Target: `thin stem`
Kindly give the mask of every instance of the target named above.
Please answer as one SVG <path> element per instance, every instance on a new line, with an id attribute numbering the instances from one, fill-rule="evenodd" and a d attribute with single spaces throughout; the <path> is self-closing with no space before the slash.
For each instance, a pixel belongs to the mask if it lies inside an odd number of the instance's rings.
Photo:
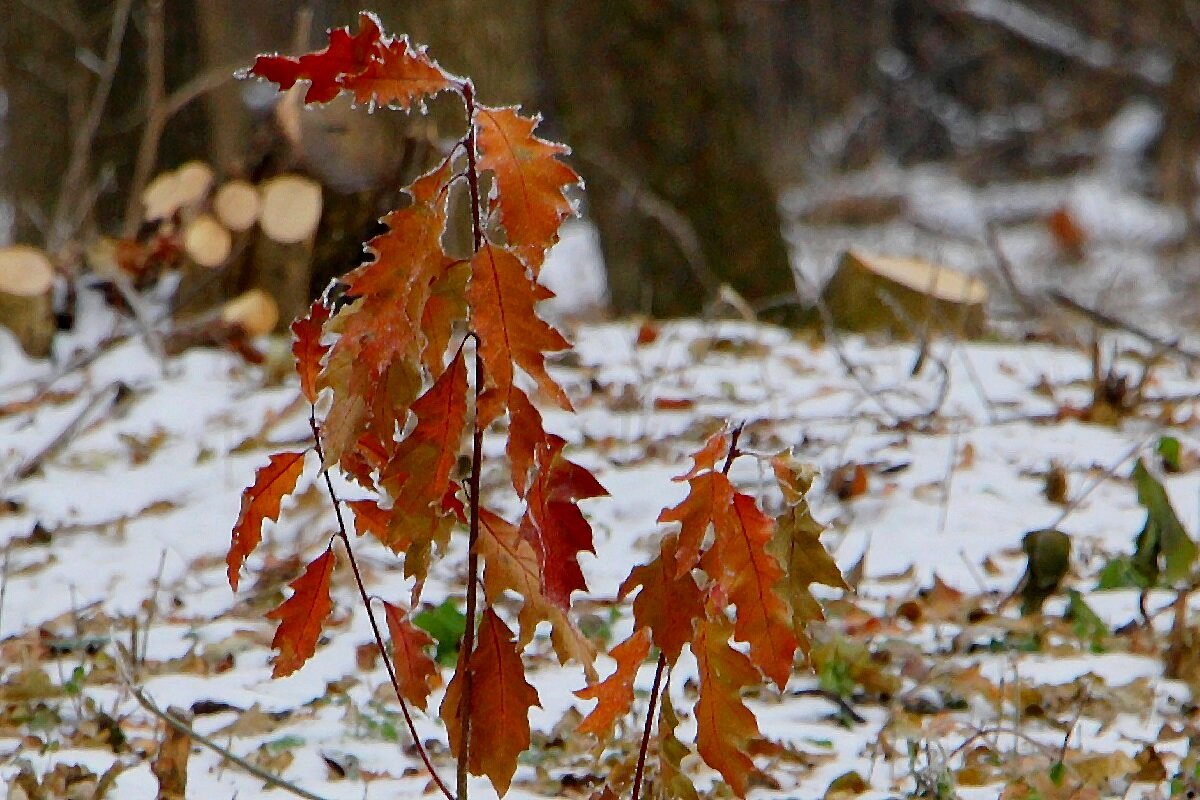
<path id="1" fill-rule="evenodd" d="M 744 429 L 745 422 L 739 424 L 733 429 L 726 459 L 722 469 L 722 474 L 728 475 L 734 460 L 740 453 L 737 446 Z"/>
<path id="2" fill-rule="evenodd" d="M 462 743 L 458 757 L 456 777 L 456 789 L 458 800 L 468 800 L 468 769 L 471 741 L 473 678 L 469 665 L 469 660 L 475 644 L 479 563 L 477 544 L 480 522 L 480 500 L 483 430 L 480 422 L 479 409 L 485 378 L 479 335 L 473 330 L 467 334 L 475 339 L 475 419 L 473 427 L 471 470 L 469 482 L 469 530 L 466 596 L 466 626 L 463 636 L 458 665 L 463 684 L 458 712 Z M 468 126 L 465 147 L 468 163 L 466 176 L 470 192 L 474 251 L 479 252 L 484 244 L 476 146 L 474 86 L 468 79 L 461 86 Z"/>
<path id="3" fill-rule="evenodd" d="M 469 512 L 468 573 L 466 592 L 466 624 L 459 659 L 463 685 L 459 715 L 462 744 L 457 766 L 457 796 L 462 800 L 467 799 L 467 768 L 470 750 L 471 719 L 470 712 L 473 688 L 473 678 L 469 665 L 470 656 L 474 649 L 477 606 L 477 588 L 479 565 L 477 546 L 480 524 L 480 501 L 483 429 L 479 422 L 479 404 L 482 393 L 484 375 L 478 335 L 471 333 L 475 340 L 475 408 L 476 420 L 473 427 L 471 469 L 469 481 Z"/>
<path id="4" fill-rule="evenodd" d="M 632 795 L 632 800 L 639 800 L 643 783 L 643 778 L 650 737 L 652 732 L 655 710 L 660 693 L 662 678 L 667 666 L 665 653 L 660 652 L 658 660 L 643 732 L 640 744 L 638 759 L 635 771 Z M 739 423 L 732 431 L 726 458 L 721 473 L 727 475 L 736 457 L 740 454 L 737 445 L 744 429 L 744 423 Z"/>
<path id="5" fill-rule="evenodd" d="M 653 684 L 650 695 L 649 704 L 634 777 L 632 796 L 632 800 L 639 800 L 643 781 L 644 770 L 653 723 L 662 680 L 666 667 L 666 654 L 660 651 Z"/>
<path id="6" fill-rule="evenodd" d="M 375 617 L 367 590 L 348 535 L 340 500 L 336 494 L 329 471 L 324 466 L 324 453 L 320 435 L 320 429 L 315 417 L 315 406 L 310 405 L 310 423 L 316 452 L 322 464 L 322 470 L 327 490 L 335 511 L 338 527 L 335 537 L 341 540 L 374 635 L 376 646 L 384 664 L 414 745 L 430 776 L 447 800 L 456 800 L 436 771 L 417 733 L 413 719 L 401 691 L 394 666 L 388 654 L 379 625 Z"/>
<path id="7" fill-rule="evenodd" d="M 484 241 L 477 161 L 475 116 L 476 110 L 473 85 L 469 80 L 462 85 L 462 95 L 465 103 L 468 120 L 468 130 L 465 147 L 468 161 L 467 178 L 471 197 L 474 249 L 477 253 L 483 246 Z"/>

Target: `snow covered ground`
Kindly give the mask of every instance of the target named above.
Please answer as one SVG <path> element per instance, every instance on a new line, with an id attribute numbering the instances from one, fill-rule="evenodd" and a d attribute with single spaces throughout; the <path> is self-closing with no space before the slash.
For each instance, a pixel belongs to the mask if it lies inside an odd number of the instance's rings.
<path id="1" fill-rule="evenodd" d="M 681 499 L 683 486 L 671 481 L 704 438 L 724 421 L 747 424 L 743 445 L 765 457 L 787 447 L 822 470 L 813 498 L 817 517 L 831 524 L 825 541 L 858 589 L 851 597 L 828 594 L 830 620 L 815 635 L 833 653 L 820 680 L 798 669 L 788 691 L 818 687 L 843 694 L 863 720 L 851 721 L 825 696 L 758 694 L 751 700 L 768 740 L 758 761 L 770 778 L 751 790 L 754 797 L 814 797 L 850 770 L 865 780 L 866 797 L 888 797 L 948 775 L 962 797 L 994 797 L 1005 782 L 1045 769 L 1060 751 L 1067 753 L 1068 783 L 1090 769 L 1111 772 L 1113 780 L 1094 780 L 1102 794 L 1165 786 L 1144 750 L 1165 761 L 1168 776 L 1185 753 L 1194 709 L 1186 684 L 1161 678 L 1170 612 L 1156 615 L 1157 634 L 1140 627 L 1135 591 L 1095 591 L 1096 573 L 1109 555 L 1128 552 L 1145 516 L 1127 476 L 1137 455 L 1149 458 L 1161 434 L 1177 436 L 1187 454 L 1200 447 L 1193 422 L 1200 381 L 1171 361 L 1155 369 L 1143 406 L 1116 428 L 1087 424 L 1073 412 L 1087 405 L 1090 363 L 1082 353 L 1036 344 L 935 342 L 914 377 L 915 346 L 849 338 L 825 345 L 772 327 L 729 321 L 685 321 L 667 324 L 599 323 L 572 326 L 576 352 L 553 367 L 580 409 L 576 418 L 550 411 L 546 420 L 613 495 L 586 503 L 600 556 L 582 559 L 593 597 L 605 602 L 660 535 L 658 510 Z M 158 723 L 131 698 L 115 672 L 117 642 L 140 652 L 134 678 L 156 704 L 196 710 L 195 727 L 224 746 L 326 798 L 405 797 L 428 789 L 378 665 L 358 652 L 371 635 L 348 584 L 340 583 L 327 640 L 304 670 L 282 681 L 268 678 L 272 624 L 261 615 L 280 600 L 282 588 L 333 531 L 332 514 L 310 471 L 249 565 L 242 591 L 235 596 L 226 584 L 224 558 L 242 490 L 270 452 L 306 442 L 306 420 L 282 341 L 269 342 L 266 367 L 249 367 L 233 354 L 196 350 L 160 365 L 136 339 L 120 345 L 34 399 L 51 366 L 27 361 L 0 335 L 0 544 L 5 547 L 0 642 L 0 778 L 7 782 L 25 762 L 38 774 L 77 763 L 98 774 L 122 761 L 112 798 L 152 797 L 157 783 L 143 754 L 160 734 Z M 620 745 L 599 762 L 571 736 L 583 677 L 545 657 L 549 641 L 537 639 L 529 656 L 543 708 L 534 710 L 535 744 L 518 771 L 511 797 L 587 796 L 589 779 L 630 758 L 646 696 Z M 1068 582 L 1104 622 L 1105 632 L 1082 635 L 1063 617 L 1066 595 L 1053 596 L 1041 621 L 1021 620 L 1007 597 L 1026 566 L 1020 547 L 1024 533 L 1052 525 L 1071 534 L 1074 566 Z M 189 760 L 189 797 L 283 796 L 204 749 Z M 1165 479 L 1186 529 L 1200 530 L 1200 468 Z M 408 589 L 386 551 L 360 546 L 374 590 L 403 598 Z M 773 510 L 779 502 L 763 460 L 740 459 L 732 477 Z M 628 607 L 584 603 L 600 632 L 618 641 L 629 628 Z M 685 658 L 671 685 L 686 741 L 694 692 Z M 444 775 L 452 774 L 437 716 L 421 714 L 416 722 Z M 431 605 L 455 596 L 461 577 L 448 567 L 432 576 L 424 596 Z M 1069 506 L 1049 501 L 1043 492 L 1052 463 L 1066 468 Z M 89 348 L 105 331 L 104 312 L 93 310 L 94 329 L 60 345 Z M 866 483 L 837 495 L 839 467 L 861 465 Z M 60 432 L 78 422 L 78 435 L 17 478 Z M 506 508 L 503 476 L 484 470 L 495 507 Z M 1175 595 L 1151 592 L 1150 611 L 1168 607 Z M 692 761 L 698 787 L 709 787 L 714 775 Z M 1132 351 L 1116 367 L 1136 376 L 1141 370 Z M 493 435 L 485 450 L 498 464 L 503 440 Z M 473 783 L 475 797 L 492 796 L 489 783 Z M 638 687 L 648 691 L 653 669 L 645 666 Z M 110 747 L 114 725 L 125 741 Z"/>

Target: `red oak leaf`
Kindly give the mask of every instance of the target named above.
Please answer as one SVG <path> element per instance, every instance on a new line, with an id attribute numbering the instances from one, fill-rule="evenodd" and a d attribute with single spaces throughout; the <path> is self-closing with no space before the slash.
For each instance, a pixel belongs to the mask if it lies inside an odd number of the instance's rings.
<path id="1" fill-rule="evenodd" d="M 525 266 L 511 250 L 488 243 L 472 257 L 472 275 L 467 291 L 474 327 L 480 338 L 480 350 L 489 384 L 497 388 L 501 397 L 509 397 L 514 379 L 514 367 L 521 367 L 564 411 L 573 409 L 564 391 L 547 373 L 544 365 L 545 353 L 567 349 L 570 344 L 536 314 L 535 304 L 539 296 L 535 291 L 536 283 L 527 275 Z"/>
<path id="2" fill-rule="evenodd" d="M 373 57 L 360 73 L 345 76 L 340 83 L 353 93 L 356 101 L 365 104 L 372 102 L 407 110 L 416 103 L 455 86 L 448 75 L 426 54 L 425 49 L 412 46 L 404 35 L 377 47 Z"/>
<path id="3" fill-rule="evenodd" d="M 396 680 L 402 696 L 416 707 L 425 710 L 430 692 L 440 683 L 440 674 L 436 663 L 428 652 L 434 641 L 428 633 L 412 624 L 403 610 L 384 601 L 385 615 L 392 643 L 392 659 Z"/>
<path id="4" fill-rule="evenodd" d="M 316 402 L 316 384 L 324 354 L 329 350 L 329 346 L 321 343 L 324 323 L 329 319 L 329 309 L 318 299 L 313 303 L 307 316 L 293 321 L 291 328 L 295 339 L 291 348 L 294 357 L 303 395 L 311 404 Z"/>
<path id="5" fill-rule="evenodd" d="M 341 91 L 344 77 L 361 74 L 378 54 L 382 34 L 377 18 L 367 12 L 359 15 L 359 32 L 352 35 L 346 27 L 330 30 L 328 48 L 296 58 L 276 55 L 258 57 L 248 73 L 277 84 L 281 90 L 288 90 L 299 80 L 307 80 L 311 82 L 304 99 L 304 103 L 323 103 L 332 100 Z"/>
<path id="6" fill-rule="evenodd" d="M 435 383 L 413 403 L 411 410 L 417 418 L 417 424 L 406 438 L 396 445 L 386 463 L 381 466 L 378 481 L 392 498 L 391 527 L 409 532 L 405 569 L 406 575 L 424 580 L 430 549 L 434 543 L 443 545 L 453 521 L 443 508 L 443 500 L 452 487 L 450 476 L 458 457 L 459 446 L 467 415 L 467 373 L 463 354 L 460 350 Z"/>
<path id="7" fill-rule="evenodd" d="M 335 563 L 333 549 L 328 549 L 307 566 L 303 574 L 290 584 L 294 594 L 265 616 L 280 623 L 270 646 L 279 652 L 274 661 L 272 676 L 276 678 L 290 675 L 301 667 L 314 653 L 325 621 L 333 609 L 330 597 L 330 582 Z"/>
<path id="8" fill-rule="evenodd" d="M 561 452 L 566 442 L 560 437 L 551 435 L 537 446 L 535 454 L 536 470 L 526 495 L 527 509 L 521 521 L 520 535 L 533 544 L 541 565 L 543 590 L 548 598 L 565 611 L 570 605 L 570 594 L 575 590 L 586 591 L 586 585 L 578 560 L 578 553 L 582 551 L 594 553 L 592 530 L 576 504 L 580 500 L 607 496 L 607 492 L 589 471 L 563 457 Z"/>
<path id="9" fill-rule="evenodd" d="M 696 658 L 699 680 L 699 698 L 695 708 L 697 750 L 706 763 L 718 771 L 738 796 L 745 798 L 749 777 L 757 771 L 747 752 L 754 741 L 760 737 L 756 719 L 741 699 L 741 689 L 758 684 L 759 673 L 747 656 L 729 646 L 730 624 L 720 609 L 710 609 L 710 613 L 697 626 L 691 649 Z"/>
<path id="10" fill-rule="evenodd" d="M 735 637 L 750 644 L 750 660 L 782 689 L 790 678 L 797 641 L 792 625 L 791 612 L 775 588 L 785 573 L 777 560 L 768 550 L 775 533 L 775 523 L 758 508 L 753 498 L 743 493 L 735 493 L 731 506 L 722 509 L 715 525 L 716 541 L 701 562 L 701 566 L 718 585 L 736 608 Z"/>
<path id="11" fill-rule="evenodd" d="M 679 535 L 679 549 L 676 567 L 681 574 L 691 570 L 699 562 L 701 547 L 709 528 L 732 503 L 733 487 L 723 473 L 709 471 L 690 478 L 688 495 L 677 506 L 662 510 L 658 518 L 659 523 L 677 522 L 681 524 Z"/>
<path id="12" fill-rule="evenodd" d="M 479 106 L 475 118 L 480 169 L 493 171 L 496 181 L 500 221 L 504 225 L 508 243 L 536 273 L 543 261 L 545 251 L 557 241 L 560 222 L 575 212 L 565 194 L 567 188 L 580 183 L 579 175 L 557 157 L 571 152 L 566 146 L 541 139 L 533 134 L 541 118 L 521 116 L 515 108 L 492 108 Z"/>
<path id="13" fill-rule="evenodd" d="M 450 160 L 417 180 L 409 190 L 412 204 L 383 218 L 390 230 L 368 243 L 375 260 L 347 274 L 348 294 L 361 299 L 341 314 L 341 334 L 328 356 L 322 377 L 324 384 L 334 389 L 334 400 L 324 424 L 326 466 L 337 463 L 367 432 L 387 448 L 407 419 L 409 406 L 421 391 L 422 377 L 419 366 L 426 340 L 423 330 L 448 331 L 454 321 L 426 318 L 426 304 L 446 269 L 448 260 L 440 248 L 446 220 L 446 189 L 454 177 Z M 453 311 L 453 303 L 443 304 L 442 310 Z M 435 359 L 427 359 L 432 368 Z"/>
<path id="14" fill-rule="evenodd" d="M 272 455 L 267 465 L 256 471 L 254 484 L 243 491 L 239 517 L 233 529 L 231 546 L 227 555 L 227 575 L 231 587 L 235 592 L 238 588 L 240 568 L 260 542 L 262 525 L 265 519 L 277 521 L 283 498 L 294 490 L 304 466 L 304 452 L 287 452 Z"/>
<path id="15" fill-rule="evenodd" d="M 492 609 L 488 608 L 484 612 L 479 628 L 477 645 L 467 660 L 466 669 L 460 668 L 447 687 L 439 713 L 446 725 L 451 752 L 460 758 L 463 751 L 462 713 L 471 719 L 470 749 L 467 765 L 470 774 L 488 776 L 499 795 L 506 793 L 516 768 L 518 755 L 530 746 L 531 739 L 528 715 L 530 707 L 540 705 L 537 691 L 526 681 L 522 661 L 510 630 Z M 462 686 L 465 670 L 470 671 L 474 688 L 469 709 L 462 710 Z"/>
<path id="16" fill-rule="evenodd" d="M 617 663 L 616 670 L 605 680 L 574 692 L 581 699 L 595 699 L 599 702 L 575 730 L 577 734 L 595 734 L 603 740 L 609 736 L 617 719 L 628 712 L 634 699 L 633 683 L 639 668 L 646 658 L 651 641 L 651 634 L 648 628 L 639 628 L 635 633 L 612 649 L 610 655 Z"/>
<path id="17" fill-rule="evenodd" d="M 550 601 L 544 594 L 539 560 L 531 543 L 523 538 L 516 526 L 485 508 L 480 508 L 480 529 L 477 548 L 485 563 L 484 585 L 488 600 L 495 601 L 507 591 L 515 592 L 524 599 L 519 615 L 522 644 L 531 640 L 539 622 L 546 621 L 551 624 L 551 641 L 560 662 L 575 661 L 583 666 L 589 680 L 594 680 L 594 648 L 561 608 Z"/>
<path id="18" fill-rule="evenodd" d="M 729 437 L 724 429 L 711 436 L 704 446 L 692 456 L 693 466 L 688 472 L 676 477 L 676 481 L 685 481 L 696 477 L 706 471 L 713 471 L 718 460 L 726 456 L 729 445 Z"/>
<path id="19" fill-rule="evenodd" d="M 636 588 L 641 587 L 633 603 L 634 618 L 636 627 L 651 629 L 654 643 L 666 656 L 670 665 L 676 662 L 684 645 L 691 641 L 696 621 L 703 615 L 703 597 L 691 572 L 679 573 L 676 562 L 677 539 L 672 534 L 663 538 L 660 547 L 660 555 L 647 564 L 635 567 L 619 589 L 619 597 L 623 598 Z"/>

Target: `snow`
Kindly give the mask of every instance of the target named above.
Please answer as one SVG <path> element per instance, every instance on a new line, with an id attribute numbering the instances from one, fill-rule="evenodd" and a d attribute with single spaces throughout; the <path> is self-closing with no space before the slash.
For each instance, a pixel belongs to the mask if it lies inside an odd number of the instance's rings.
<path id="1" fill-rule="evenodd" d="M 1116 472 L 1061 521 L 1078 554 L 1127 552 L 1144 516 L 1127 481 L 1130 448 L 1150 444 L 1158 430 L 1135 420 L 1117 428 L 1044 420 L 1057 406 L 1034 388 L 1044 378 L 1063 399 L 1085 397 L 1073 384 L 1089 372 L 1084 355 L 1044 345 L 935 342 L 933 354 L 946 364 L 947 378 L 931 369 L 909 378 L 913 347 L 847 337 L 844 355 L 861 369 L 867 389 L 846 374 L 838 353 L 779 329 L 734 321 L 661 323 L 655 341 L 638 346 L 635 325 L 593 322 L 575 326 L 576 365 L 552 368 L 578 399 L 578 417 L 548 411 L 547 424 L 569 436 L 575 457 L 593 468 L 613 497 L 586 502 L 599 556 L 582 560 L 596 598 L 610 598 L 634 561 L 648 556 L 661 530 L 657 512 L 681 498 L 685 487 L 671 479 L 687 468 L 687 455 L 722 418 L 747 422 L 746 447 L 763 456 L 788 445 L 827 474 L 846 461 L 903 467 L 873 476 L 867 495 L 842 504 L 818 487 L 813 496 L 818 517 L 834 522 L 828 542 L 844 570 L 866 555 L 859 602 L 883 609 L 938 576 L 955 588 L 1007 593 L 1020 576 L 1024 561 L 1012 555 L 1025 532 L 1059 522 L 1064 510 L 1042 497 L 1040 474 L 1055 459 L 1069 469 L 1071 496 L 1079 496 L 1107 468 Z M 29 479 L 5 482 L 3 497 L 18 508 L 0 516 L 0 539 L 10 554 L 0 640 L 13 640 L 39 627 L 70 636 L 75 615 L 109 617 L 112 638 L 127 642 L 129 619 L 145 617 L 148 601 L 159 609 L 146 646 L 150 662 L 165 663 L 192 653 L 212 664 L 228 656 L 233 666 L 220 672 L 168 671 L 144 676 L 143 687 L 162 706 L 214 700 L 291 716 L 268 734 L 232 738 L 240 754 L 288 734 L 301 738 L 285 776 L 329 797 L 361 797 L 363 788 L 354 780 L 332 781 L 319 753 L 348 753 L 369 770 L 387 770 L 397 791 L 424 786 L 424 776 L 399 777 L 397 751 L 353 722 L 382 694 L 383 673 L 358 668 L 353 647 L 371 639 L 348 585 L 339 582 L 334 625 L 310 664 L 289 679 L 269 679 L 270 623 L 247 604 L 254 592 L 230 593 L 223 558 L 242 489 L 269 453 L 262 440 L 302 439 L 305 430 L 294 384 L 264 385 L 264 373 L 223 352 L 193 351 L 159 368 L 135 338 L 62 383 L 80 388 L 79 397 L 0 417 L 6 474 L 61 430 L 85 404 L 90 391 L 121 379 L 132 391 L 121 407 L 99 419 Z M 860 707 L 868 722 L 848 729 L 829 724 L 830 704 L 819 698 L 754 701 L 764 733 L 831 760 L 805 772 L 778 766 L 782 795 L 819 793 L 832 777 L 855 768 L 882 792 L 907 773 L 872 768 L 871 744 L 887 717 L 878 707 Z M 1013 652 L 976 658 L 988 678 L 1047 684 L 1069 682 L 1088 672 L 1113 685 L 1162 674 L 1160 660 L 1121 653 L 1068 657 Z M 323 546 L 332 522 L 318 492 L 307 493 L 311 472 L 247 568 L 245 585 L 289 551 L 311 554 Z M 539 667 L 533 672 L 543 705 L 530 716 L 536 730 L 550 731 L 577 702 L 571 692 L 584 684 L 580 670 Z M 205 752 L 194 754 L 190 774 L 198 797 L 255 793 L 258 783 Z M 0 402 L 27 398 L 45 366 L 25 362 L 0 340 Z M 1074 581 L 1100 616 L 1115 626 L 1136 618 L 1138 601 L 1131 592 L 1094 592 L 1089 577 Z M 1197 529 L 1200 477 L 1193 473 L 1169 477 L 1168 486 L 1186 527 Z M 778 500 L 761 461 L 739 460 L 731 477 L 772 507 Z M 138 763 L 121 776 L 117 790 L 132 797 L 154 790 L 147 765 Z M 117 686 L 88 686 L 88 694 L 150 724 Z M 1186 370 L 1168 363 L 1158 371 L 1158 385 L 1173 392 L 1200 390 Z M 99 751 L 67 749 L 54 756 L 103 770 L 114 757 Z M 427 600 L 454 595 L 455 570 L 443 567 L 429 581 Z M 685 713 L 691 701 L 682 689 L 694 667 L 684 658 L 673 682 L 678 708 Z M 361 544 L 363 562 L 378 580 L 389 570 L 387 556 Z M 537 796 L 534 768 L 521 766 L 514 797 Z M 444 735 L 435 715 L 417 715 L 421 736 L 435 740 Z M 513 506 L 498 472 L 492 471 L 490 491 L 500 509 Z M 659 410 L 657 397 L 692 397 L 693 409 Z M 220 730 L 238 716 L 228 713 L 196 721 L 202 731 Z M 1104 747 L 1124 746 L 1133 723 L 1106 732 Z M 0 749 L 31 758 L 39 769 L 52 761 L 2 740 Z M 348 681 L 348 693 L 328 703 L 330 683 Z M 48 545 L 25 541 L 38 524 L 50 535 Z M 897 429 L 892 415 L 930 423 Z M 387 594 L 406 595 L 404 582 L 385 581 Z M 487 451 L 500 453 L 502 440 L 489 434 Z M 636 685 L 647 690 L 653 674 L 645 668 Z M 942 379 L 950 381 L 943 402 L 935 408 Z M 546 653 L 549 643 L 538 637 L 531 652 Z M 997 568 L 985 576 L 978 566 L 989 558 Z M 491 796 L 490 785 L 478 782 L 479 797 Z M 629 631 L 624 613 L 613 635 Z M 792 688 L 813 683 L 799 675 Z"/>

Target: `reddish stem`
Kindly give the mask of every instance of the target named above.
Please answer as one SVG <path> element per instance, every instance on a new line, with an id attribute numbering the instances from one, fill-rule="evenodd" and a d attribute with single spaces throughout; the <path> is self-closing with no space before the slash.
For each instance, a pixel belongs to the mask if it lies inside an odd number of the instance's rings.
<path id="1" fill-rule="evenodd" d="M 469 661 L 475 644 L 479 566 L 477 547 L 480 524 L 480 503 L 483 429 L 479 421 L 479 409 L 485 378 L 478 332 L 472 330 L 467 334 L 475 339 L 475 419 L 473 427 L 471 467 L 469 482 L 469 533 L 465 616 L 466 622 L 457 668 L 462 678 L 462 690 L 459 709 L 459 723 L 462 744 L 458 756 L 456 789 L 459 800 L 468 800 L 467 776 L 471 743 L 471 709 L 474 686 Z M 478 252 L 484 245 L 476 147 L 475 106 L 473 85 L 468 79 L 461 87 L 468 123 L 468 131 L 465 143 L 468 165 L 466 176 L 470 192 L 474 251 Z"/>
<path id="2" fill-rule="evenodd" d="M 657 701 L 659 697 L 662 678 L 666 668 L 666 658 L 665 653 L 660 652 L 656 668 L 655 677 L 651 691 L 648 709 L 635 772 L 632 796 L 632 800 L 639 800 L 643 781 L 644 770 L 653 723 Z"/>
<path id="3" fill-rule="evenodd" d="M 643 783 L 644 768 L 647 756 L 649 741 L 652 731 L 655 710 L 660 691 L 662 677 L 666 668 L 666 658 L 664 653 L 660 652 L 653 684 L 650 695 L 650 699 L 636 767 L 631 800 L 639 800 Z M 740 423 L 733 429 L 726 458 L 721 473 L 727 475 L 731 468 L 733 462 L 740 452 L 736 447 L 744 429 L 744 423 Z"/>
<path id="4" fill-rule="evenodd" d="M 336 494 L 328 469 L 324 468 L 324 454 L 320 436 L 320 429 L 315 416 L 315 406 L 310 406 L 310 426 L 313 434 L 315 450 L 322 464 L 322 470 L 328 494 L 334 507 L 338 525 L 336 537 L 341 540 L 373 632 L 377 649 L 381 656 L 416 750 L 435 784 L 447 800 L 456 800 L 436 771 L 420 739 L 410 712 L 401 691 L 394 666 L 388 654 L 379 625 L 374 615 L 370 599 L 348 535 L 340 501 Z"/>

